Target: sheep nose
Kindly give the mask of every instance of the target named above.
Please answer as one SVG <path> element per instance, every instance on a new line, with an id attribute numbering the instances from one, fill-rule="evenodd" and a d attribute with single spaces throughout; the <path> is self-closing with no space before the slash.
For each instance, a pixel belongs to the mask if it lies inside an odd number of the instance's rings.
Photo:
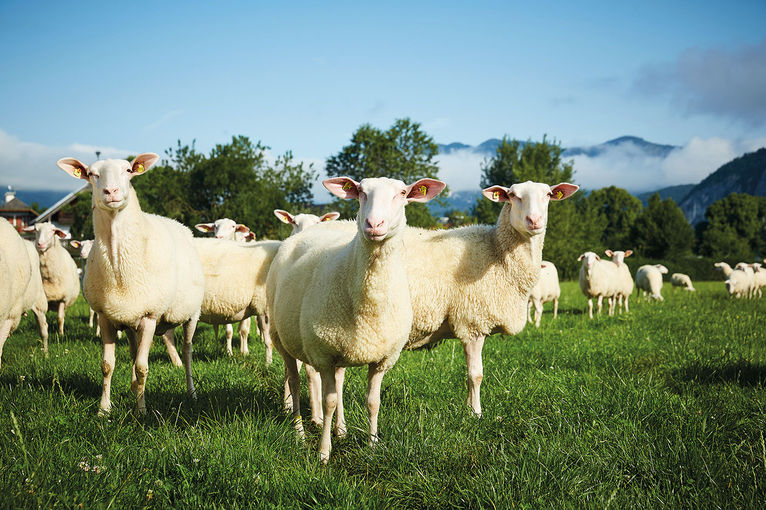
<path id="1" fill-rule="evenodd" d="M 106 196 L 110 197 L 114 195 L 118 192 L 119 187 L 111 187 L 107 188 L 103 188 L 103 192 Z"/>
<path id="2" fill-rule="evenodd" d="M 371 218 L 367 218 L 366 223 L 367 227 L 371 229 L 376 230 L 380 228 L 384 225 L 385 221 L 384 219 Z"/>
<path id="3" fill-rule="evenodd" d="M 543 227 L 543 218 L 541 214 L 534 214 L 532 215 L 528 215 L 525 219 L 530 228 L 534 229 L 538 229 Z"/>

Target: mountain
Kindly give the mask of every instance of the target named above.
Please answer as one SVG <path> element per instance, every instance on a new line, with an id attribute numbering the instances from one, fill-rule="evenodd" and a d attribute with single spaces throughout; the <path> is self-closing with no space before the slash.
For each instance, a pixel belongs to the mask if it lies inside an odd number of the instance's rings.
<path id="1" fill-rule="evenodd" d="M 428 207 L 431 214 L 438 217 L 446 215 L 453 210 L 458 210 L 470 212 L 475 204 L 478 197 L 482 196 L 480 188 L 475 190 L 467 190 L 451 191 L 448 197 L 443 198 L 448 203 L 444 207 L 435 200 L 428 202 Z"/>
<path id="2" fill-rule="evenodd" d="M 684 184 L 664 188 L 654 191 L 635 194 L 635 196 L 641 200 L 644 206 L 647 206 L 649 197 L 655 193 L 659 193 L 661 199 L 664 200 L 671 197 L 678 205 L 688 194 L 690 190 L 696 186 L 695 184 Z"/>
<path id="3" fill-rule="evenodd" d="M 762 148 L 754 152 L 745 154 L 723 165 L 690 190 L 686 196 L 679 204 L 689 222 L 694 225 L 704 220 L 704 214 L 710 204 L 732 193 L 746 193 L 758 196 L 766 196 L 766 148 Z"/>
<path id="4" fill-rule="evenodd" d="M 67 195 L 68 191 L 44 190 L 17 190 L 16 195 L 20 200 L 28 204 L 31 204 L 35 202 L 40 206 L 41 212 L 49 207 Z"/>

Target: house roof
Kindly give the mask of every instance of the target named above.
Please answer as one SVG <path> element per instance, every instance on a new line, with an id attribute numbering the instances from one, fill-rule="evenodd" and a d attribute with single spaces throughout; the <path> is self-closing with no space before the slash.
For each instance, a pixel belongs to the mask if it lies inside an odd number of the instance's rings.
<path id="1" fill-rule="evenodd" d="M 30 208 L 30 206 L 17 198 L 14 198 L 9 201 L 1 205 L 0 206 L 0 212 L 14 212 L 19 213 L 28 212 L 34 215 L 37 212 Z"/>
<path id="2" fill-rule="evenodd" d="M 90 187 L 90 182 L 85 182 L 77 189 L 73 191 L 54 204 L 34 219 L 31 223 L 43 222 L 49 220 L 51 216 L 60 210 L 64 206 L 73 201 L 79 193 Z"/>

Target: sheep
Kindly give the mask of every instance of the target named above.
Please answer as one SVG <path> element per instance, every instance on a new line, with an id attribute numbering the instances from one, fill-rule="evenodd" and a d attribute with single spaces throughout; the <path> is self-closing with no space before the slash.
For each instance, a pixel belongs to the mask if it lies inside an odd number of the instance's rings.
<path id="1" fill-rule="evenodd" d="M 717 270 L 722 271 L 724 275 L 724 277 L 728 278 L 733 270 L 732 269 L 728 263 L 724 262 L 718 262 L 714 264 L 714 266 Z"/>
<path id="2" fill-rule="evenodd" d="M 528 322 L 532 324 L 531 311 L 533 305 L 535 310 L 535 318 L 534 322 L 536 327 L 540 326 L 541 319 L 543 308 L 543 303 L 553 300 L 553 319 L 557 318 L 558 303 L 561 292 L 557 270 L 554 264 L 548 261 L 542 261 L 539 279 L 530 292 L 528 308 Z"/>
<path id="3" fill-rule="evenodd" d="M 49 308 L 52 304 L 57 307 L 58 321 L 58 333 L 63 337 L 66 310 L 75 302 L 80 292 L 78 268 L 68 251 L 60 244 L 59 239 L 66 239 L 69 235 L 49 222 L 43 222 L 24 228 L 24 231 L 35 233 L 35 245 L 39 254 L 41 276 Z"/>
<path id="4" fill-rule="evenodd" d="M 618 275 L 618 279 L 615 285 L 618 310 L 622 311 L 623 299 L 624 303 L 625 312 L 629 312 L 629 298 L 632 294 L 634 287 L 634 282 L 628 267 L 623 261 L 633 253 L 632 250 L 618 251 L 606 250 L 605 254 L 612 258 L 612 262 L 617 266 Z"/>
<path id="5" fill-rule="evenodd" d="M 636 273 L 636 288 L 638 292 L 642 292 L 645 297 L 648 294 L 648 299 L 663 300 L 661 293 L 663 282 L 662 274 L 668 274 L 668 269 L 659 263 L 654 265 L 644 265 L 639 267 Z"/>
<path id="6" fill-rule="evenodd" d="M 422 179 L 410 185 L 394 179 L 370 178 L 357 182 L 347 177 L 325 179 L 324 186 L 337 197 L 360 200 L 356 234 L 352 236 L 345 230 L 317 225 L 285 240 L 271 266 L 267 280 L 268 307 L 274 344 L 285 361 L 292 400 L 293 419 L 296 431 L 302 436 L 303 428 L 300 412 L 300 385 L 296 358 L 312 366 L 320 373 L 323 395 L 323 426 L 319 449 L 320 460 L 325 463 L 329 460 L 331 423 L 339 399 L 336 379 L 337 367 L 368 364 L 367 404 L 370 443 L 377 442 L 381 384 L 383 376 L 396 362 L 411 330 L 413 317 L 405 256 L 405 205 L 410 202 L 426 202 L 440 192 L 446 184 L 432 179 Z"/>
<path id="7" fill-rule="evenodd" d="M 195 225 L 195 228 L 201 232 L 209 233 L 213 232 L 215 238 L 222 239 L 234 240 L 238 242 L 246 242 L 255 239 L 255 235 L 245 224 L 239 224 L 228 218 L 221 218 L 212 223 L 200 223 Z"/>
<path id="8" fill-rule="evenodd" d="M 89 240 L 85 240 L 81 241 L 73 240 L 70 241 L 70 246 L 78 250 L 81 258 L 86 261 L 93 245 L 93 239 Z M 90 328 L 93 328 L 95 313 L 89 305 L 89 317 L 88 324 Z M 96 317 L 96 336 L 100 336 L 100 330 Z M 82 285 L 83 272 L 80 276 L 80 284 Z"/>
<path id="9" fill-rule="evenodd" d="M 691 280 L 689 276 L 685 274 L 681 273 L 673 273 L 670 280 L 673 287 L 680 287 L 688 291 L 695 291 Z"/>
<path id="10" fill-rule="evenodd" d="M 754 263 L 750 265 L 754 271 L 756 292 L 757 292 L 760 299 L 762 296 L 762 288 L 766 286 L 766 268 L 762 267 L 762 263 Z"/>
<path id="11" fill-rule="evenodd" d="M 194 245 L 201 261 L 205 278 L 205 291 L 201 307 L 200 320 L 214 325 L 217 339 L 217 325 L 240 321 L 239 329 L 241 353 L 246 356 L 249 352 L 247 342 L 251 316 L 257 315 L 263 341 L 266 347 L 266 366 L 272 364 L 272 345 L 266 307 L 266 276 L 272 261 L 281 245 L 281 241 L 265 241 L 243 244 L 230 240 L 195 238 Z M 231 336 L 227 336 L 227 353 L 231 355 Z"/>
<path id="12" fill-rule="evenodd" d="M 293 228 L 291 235 L 299 233 L 310 226 L 323 222 L 335 220 L 340 217 L 340 213 L 334 211 L 325 214 L 320 217 L 312 214 L 301 214 L 293 215 L 285 210 L 275 209 L 273 212 L 277 218 L 284 223 L 291 224 Z"/>
<path id="13" fill-rule="evenodd" d="M 741 262 L 735 265 L 735 271 L 739 270 L 744 272 L 746 276 L 748 289 L 747 293 L 749 298 L 754 298 L 758 290 L 758 286 L 756 280 L 755 272 L 752 265 L 744 262 Z"/>
<path id="14" fill-rule="evenodd" d="M 47 299 L 43 291 L 37 252 L 31 243 L 23 241 L 16 229 L 4 218 L 0 217 L 0 367 L 2 360 L 2 353 L 5 342 L 21 321 L 22 313 L 31 308 L 36 316 L 43 345 L 43 351 L 47 357 L 48 347 L 48 329 L 45 313 L 47 309 Z"/>
<path id="15" fill-rule="evenodd" d="M 615 285 L 619 278 L 616 265 L 610 261 L 602 261 L 600 257 L 591 250 L 580 255 L 577 260 L 583 262 L 579 274 L 579 284 L 582 292 L 588 299 L 589 318 L 593 319 L 593 298 L 597 298 L 598 312 L 600 315 L 602 308 L 602 302 L 604 297 L 608 298 L 609 311 L 609 315 L 612 315 L 614 310 L 614 299 L 617 292 Z"/>
<path id="16" fill-rule="evenodd" d="M 102 365 L 103 383 L 98 414 L 107 415 L 111 409 L 111 380 L 115 365 L 115 334 L 118 328 L 126 330 L 133 362 L 131 386 L 137 394 L 136 412 L 141 415 L 146 413 L 145 390 L 148 373 L 148 356 L 154 334 L 166 334 L 179 324 L 184 324 L 183 363 L 189 397 L 197 397 L 191 371 L 192 339 L 199 316 L 205 285 L 201 264 L 193 244 L 191 230 L 172 219 L 142 212 L 136 193 L 130 183 L 131 179 L 147 170 L 160 158 L 156 153 L 142 153 L 132 161 L 107 159 L 97 161 L 89 167 L 74 158 L 61 158 L 56 164 L 71 176 L 89 181 L 92 187 L 93 224 L 95 236 L 94 246 L 87 260 L 83 284 L 85 297 L 99 316 L 103 347 Z"/>

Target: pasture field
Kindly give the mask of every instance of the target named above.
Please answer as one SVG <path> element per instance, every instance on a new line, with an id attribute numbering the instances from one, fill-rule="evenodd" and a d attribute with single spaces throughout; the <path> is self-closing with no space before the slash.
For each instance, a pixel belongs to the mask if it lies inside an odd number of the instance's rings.
<path id="1" fill-rule="evenodd" d="M 154 507 L 213 508 L 465 508 L 605 507 L 620 508 L 764 508 L 766 492 L 766 300 L 729 300 L 721 282 L 696 283 L 698 293 L 674 292 L 666 283 L 663 303 L 632 302 L 631 313 L 587 320 L 586 302 L 575 282 L 564 282 L 559 318 L 553 322 L 548 303 L 540 330 L 529 326 L 516 337 L 492 336 L 484 346 L 483 418 L 472 417 L 465 403 L 465 363 L 460 342 L 451 339 L 430 350 L 405 352 L 383 383 L 380 425 L 382 443 L 373 449 L 366 445 L 365 368 L 348 369 L 345 397 L 349 436 L 335 441 L 329 466 L 321 466 L 316 452 L 319 432 L 309 426 L 305 445 L 296 440 L 282 406 L 283 363 L 277 354 L 273 366 L 265 368 L 262 344 L 252 335 L 250 357 L 227 357 L 208 325 L 201 325 L 196 338 L 193 368 L 199 400 L 186 398 L 183 371 L 170 365 L 161 340 L 151 349 L 146 418 L 134 416 L 127 344 L 119 341 L 112 393 L 114 409 L 108 419 L 96 417 L 101 389 L 100 342 L 87 328 L 87 307 L 81 298 L 69 314 L 64 338 L 57 337 L 51 312 L 50 358 L 43 358 L 31 313 L 6 343 L 0 375 L 0 508 L 124 508 Z M 304 383 L 302 403 L 305 423 L 310 420 Z"/>

